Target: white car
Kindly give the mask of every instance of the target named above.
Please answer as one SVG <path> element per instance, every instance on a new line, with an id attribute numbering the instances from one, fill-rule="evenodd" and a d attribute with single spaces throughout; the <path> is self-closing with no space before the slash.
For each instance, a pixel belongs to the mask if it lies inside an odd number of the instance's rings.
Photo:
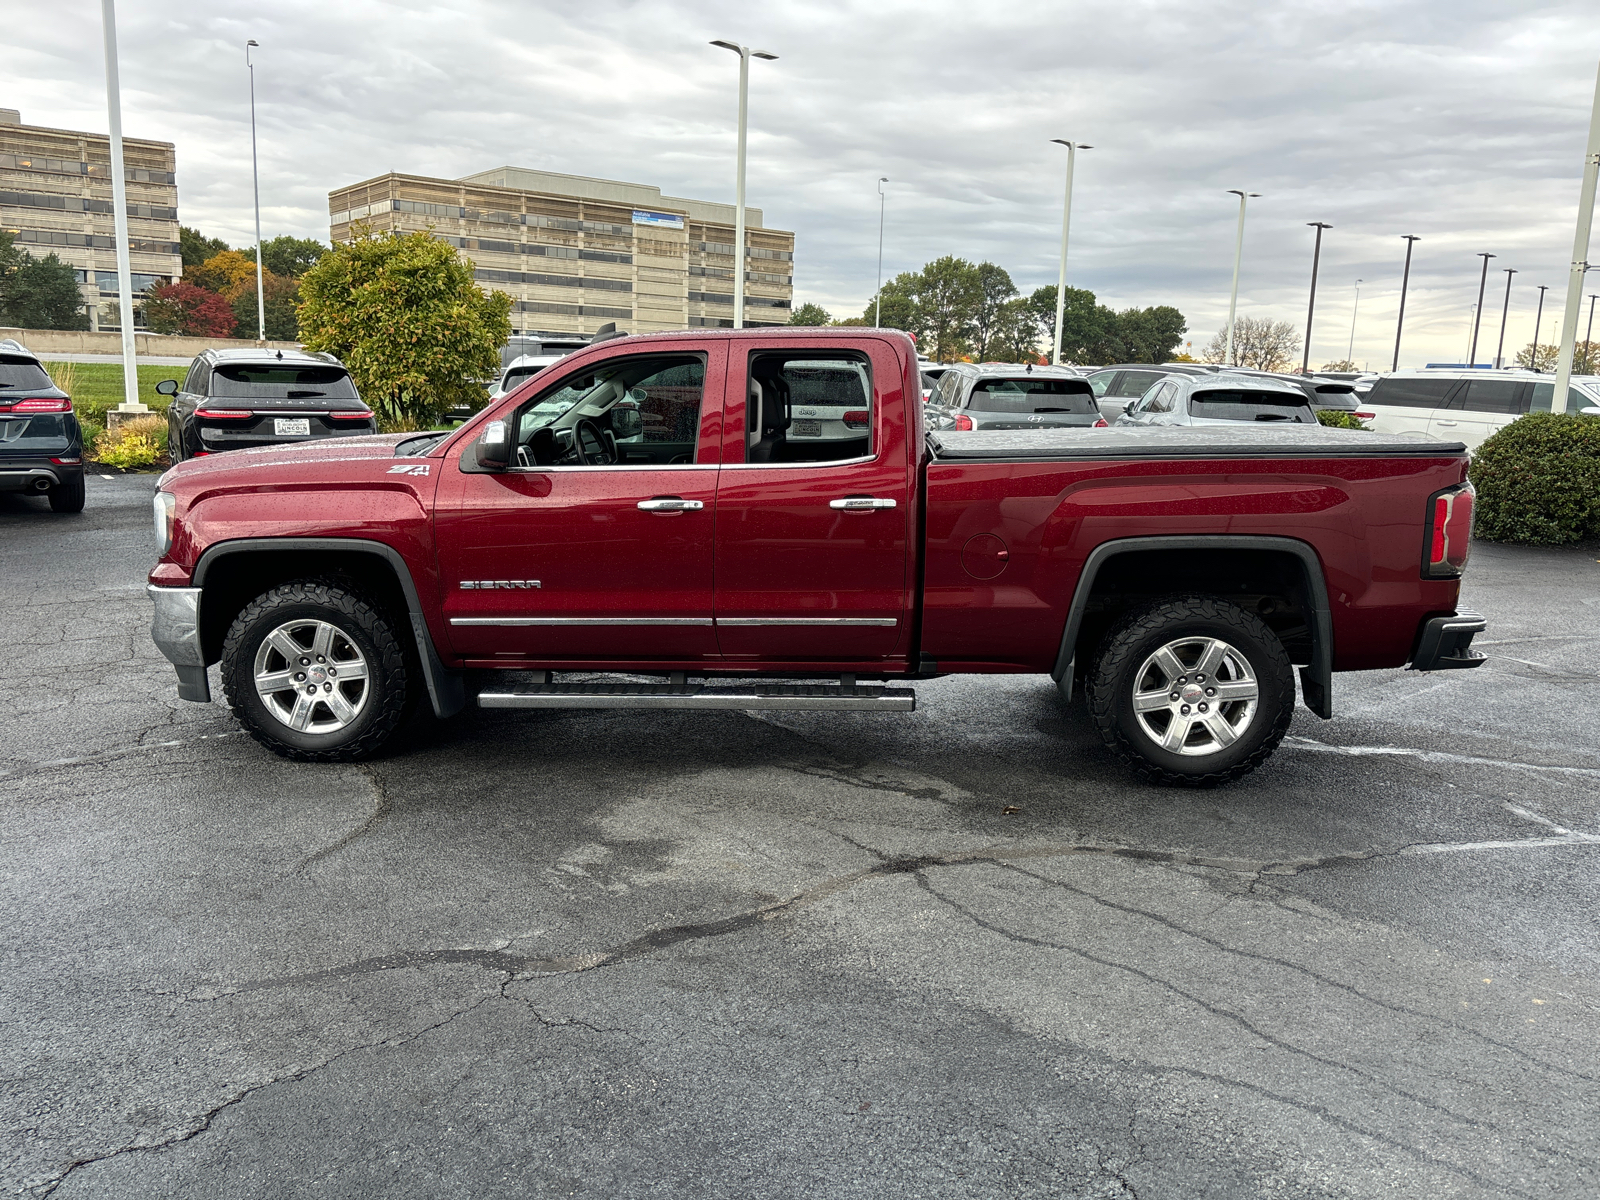
<path id="1" fill-rule="evenodd" d="M 789 386 L 787 439 L 794 442 L 814 443 L 859 441 L 866 439 L 868 430 L 870 381 L 864 364 L 846 360 L 791 361 L 785 365 L 784 374 Z"/>
<path id="2" fill-rule="evenodd" d="M 563 355 L 558 354 L 521 355 L 506 366 L 490 394 L 490 401 L 496 401 L 523 384 L 526 380 L 560 359 Z"/>
<path id="3" fill-rule="evenodd" d="M 1452 370 L 1426 369 L 1391 373 L 1380 378 L 1360 400 L 1356 415 L 1377 432 L 1388 434 L 1413 434 L 1436 440 L 1460 441 L 1473 451 L 1485 440 L 1526 412 L 1550 412 L 1555 382 L 1547 375 L 1524 370 Z M 1600 376 L 1576 376 L 1571 379 L 1567 407 L 1568 413 L 1589 412 L 1600 416 Z"/>

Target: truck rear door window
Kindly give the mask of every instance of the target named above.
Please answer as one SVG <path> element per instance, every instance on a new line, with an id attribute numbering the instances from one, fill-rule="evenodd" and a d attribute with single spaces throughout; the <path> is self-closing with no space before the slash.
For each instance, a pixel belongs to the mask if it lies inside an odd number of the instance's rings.
<path id="1" fill-rule="evenodd" d="M 1281 421 L 1316 422 L 1305 395 L 1247 390 L 1216 389 L 1195 392 L 1190 398 L 1190 412 L 1193 417 L 1242 421 Z"/>
<path id="2" fill-rule="evenodd" d="M 974 385 L 967 407 L 978 411 L 1000 413 L 1066 413 L 1088 415 L 1099 411 L 1092 391 L 1084 380 L 1022 377 L 1006 379 L 981 379 Z"/>
<path id="3" fill-rule="evenodd" d="M 747 381 L 746 410 L 746 462 L 751 463 L 787 464 L 843 461 L 870 455 L 874 405 L 870 367 L 865 356 L 852 352 L 773 351 L 752 353 Z"/>
<path id="4" fill-rule="evenodd" d="M 1372 405 L 1432 409 L 1441 405 L 1458 382 L 1453 379 L 1439 379 L 1391 377 L 1377 382 L 1364 399 L 1365 404 Z"/>
<path id="5" fill-rule="evenodd" d="M 1466 411 L 1502 414 L 1515 414 L 1519 412 L 1518 397 L 1522 387 L 1521 382 L 1506 380 L 1469 380 L 1466 385 L 1464 401 L 1461 407 Z"/>

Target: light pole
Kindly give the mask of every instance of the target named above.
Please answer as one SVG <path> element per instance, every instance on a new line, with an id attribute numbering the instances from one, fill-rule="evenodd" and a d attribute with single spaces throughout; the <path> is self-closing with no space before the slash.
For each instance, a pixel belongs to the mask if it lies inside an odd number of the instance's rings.
<path id="1" fill-rule="evenodd" d="M 1476 367 L 1476 353 L 1486 281 L 1487 271 L 1490 259 L 1498 255 L 1480 252 L 1478 256 L 1484 259 L 1483 269 L 1480 281 L 1480 290 L 1477 303 L 1474 307 L 1476 314 L 1470 342 L 1467 366 L 1471 368 Z"/>
<path id="2" fill-rule="evenodd" d="M 886 199 L 882 184 L 889 181 L 887 177 L 880 177 L 877 182 L 877 189 L 880 196 L 880 234 L 878 252 L 877 286 L 875 304 L 875 315 L 874 324 L 875 328 L 881 328 L 881 299 L 882 265 L 884 233 L 884 219 Z"/>
<path id="3" fill-rule="evenodd" d="M 1320 255 L 1320 244 L 1323 231 L 1333 227 L 1329 224 L 1316 221 L 1306 224 L 1316 229 L 1308 311 L 1302 367 L 1302 375 L 1307 374 L 1308 370 L 1317 279 Z"/>
<path id="4" fill-rule="evenodd" d="M 1347 352 L 1346 361 L 1352 361 L 1353 347 L 1353 342 L 1359 305 L 1360 286 L 1364 280 L 1358 278 L 1355 282 L 1355 298 L 1353 306 L 1351 328 Z"/>
<path id="5" fill-rule="evenodd" d="M 1068 154 L 1062 232 L 1060 246 L 1060 257 L 1053 354 L 1052 361 L 1054 365 L 1061 366 L 1061 350 L 1063 338 L 1066 274 L 1073 178 L 1076 150 L 1094 148 L 1090 145 L 1074 143 L 1068 139 L 1051 139 L 1053 143 L 1066 146 Z"/>
<path id="6" fill-rule="evenodd" d="M 1539 332 L 1542 319 L 1542 309 L 1545 293 L 1548 289 L 1548 285 L 1540 285 L 1538 289 L 1539 295 L 1532 348 L 1530 352 L 1529 369 L 1538 370 L 1539 350 Z"/>
<path id="7" fill-rule="evenodd" d="M 1477 305 L 1469 306 L 1469 328 L 1468 332 L 1469 350 L 1467 365 L 1471 366 L 1471 357 L 1470 350 L 1475 328 Z"/>
<path id="8" fill-rule="evenodd" d="M 1596 296 L 1592 293 L 1589 298 L 1591 302 L 1585 339 L 1584 366 L 1583 374 L 1588 374 L 1592 369 L 1592 355 L 1593 349 L 1592 334 Z"/>
<path id="9" fill-rule="evenodd" d="M 1507 276 L 1507 281 L 1502 316 L 1502 322 L 1495 360 L 1495 369 L 1500 369 L 1502 364 L 1504 343 L 1512 282 L 1512 276 L 1517 273 L 1517 269 L 1504 269 Z"/>
<path id="10" fill-rule="evenodd" d="M 1225 365 L 1234 366 L 1234 336 L 1236 307 L 1246 209 L 1247 198 L 1259 198 L 1260 194 L 1252 193 L 1238 189 L 1228 189 L 1229 193 L 1240 196 L 1234 268 L 1227 329 Z"/>
<path id="11" fill-rule="evenodd" d="M 259 195 L 259 174 L 257 156 L 256 127 L 253 66 L 250 53 L 252 47 L 259 48 L 259 44 L 253 39 L 246 43 L 247 64 L 250 80 L 253 184 L 255 207 L 256 255 L 256 277 L 258 305 L 258 340 L 265 343 L 264 316 L 264 297 L 261 229 Z"/>
<path id="12" fill-rule="evenodd" d="M 753 57 L 768 60 L 777 60 L 776 55 L 723 40 L 714 40 L 710 44 L 738 53 L 740 60 L 739 98 L 737 142 L 736 213 L 735 227 L 736 289 L 734 295 L 733 328 L 744 328 L 745 268 L 745 197 L 748 83 L 749 59 Z"/>
<path id="13" fill-rule="evenodd" d="M 1397 371 L 1405 306 L 1409 277 L 1409 269 L 1415 241 L 1422 239 L 1416 235 L 1402 235 L 1403 239 L 1407 241 L 1407 245 L 1399 312 L 1397 323 L 1396 338 L 1394 355 L 1391 371 Z"/>
<path id="14" fill-rule="evenodd" d="M 1585 274 L 1588 268 L 1588 252 L 1597 184 L 1600 180 L 1600 72 L 1597 72 L 1596 88 L 1586 149 L 1569 279 L 1551 412 L 1566 412 L 1573 355 L 1573 345 Z"/>
<path id="15" fill-rule="evenodd" d="M 131 284 L 131 270 L 120 105 L 120 87 L 114 4 L 114 0 L 102 0 L 103 39 L 106 74 L 115 240 L 115 259 L 117 267 L 125 400 L 121 412 L 147 411 L 138 400 L 136 360 Z"/>

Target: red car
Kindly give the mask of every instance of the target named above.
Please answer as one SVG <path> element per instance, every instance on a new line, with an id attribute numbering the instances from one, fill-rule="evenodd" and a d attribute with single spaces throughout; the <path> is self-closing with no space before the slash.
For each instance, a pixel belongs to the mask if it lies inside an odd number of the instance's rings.
<path id="1" fill-rule="evenodd" d="M 1474 500 L 1462 446 L 1314 426 L 924 433 L 914 344 L 893 330 L 761 329 L 615 337 L 571 354 L 453 432 L 354 438 L 182 463 L 162 478 L 156 499 L 155 640 L 177 669 L 182 698 L 209 701 L 207 665 L 219 662 L 226 697 L 243 726 L 274 752 L 304 760 L 356 759 L 380 751 L 423 695 L 442 719 L 469 703 L 496 708 L 913 709 L 912 681 L 952 673 L 1050 673 L 1066 697 L 1081 687 L 1107 744 L 1151 781 L 1219 783 L 1261 764 L 1286 732 L 1299 689 L 1312 712 L 1332 716 L 1332 673 L 1402 665 L 1429 670 L 1478 666 L 1470 642 L 1484 621 L 1456 607 Z M 793 363 L 860 366 L 858 438 L 792 437 Z M 595 681 L 594 672 L 656 674 L 660 682 Z"/>

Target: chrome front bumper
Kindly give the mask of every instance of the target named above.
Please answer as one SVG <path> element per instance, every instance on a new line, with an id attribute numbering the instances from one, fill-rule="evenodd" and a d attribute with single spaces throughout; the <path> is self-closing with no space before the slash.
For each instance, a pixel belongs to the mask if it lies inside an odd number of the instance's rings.
<path id="1" fill-rule="evenodd" d="M 198 702 L 209 702 L 211 697 L 199 626 L 199 610 L 202 590 L 198 588 L 173 588 L 148 585 L 147 590 L 156 606 L 150 634 L 157 647 L 173 665 L 178 677 L 178 694 L 181 699 Z"/>

